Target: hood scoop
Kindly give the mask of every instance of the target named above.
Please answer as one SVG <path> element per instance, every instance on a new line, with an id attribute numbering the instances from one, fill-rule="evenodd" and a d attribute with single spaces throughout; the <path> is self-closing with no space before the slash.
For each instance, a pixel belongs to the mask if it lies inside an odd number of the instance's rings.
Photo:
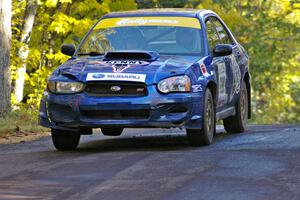
<path id="1" fill-rule="evenodd" d="M 107 52 L 104 57 L 105 62 L 106 61 L 111 60 L 136 60 L 149 61 L 154 61 L 158 59 L 159 58 L 159 54 L 157 52 L 149 51 L 110 51 L 112 52 Z"/>

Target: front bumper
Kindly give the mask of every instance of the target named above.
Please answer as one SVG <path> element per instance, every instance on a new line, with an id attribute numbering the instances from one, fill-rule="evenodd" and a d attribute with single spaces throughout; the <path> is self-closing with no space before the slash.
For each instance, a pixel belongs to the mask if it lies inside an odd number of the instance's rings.
<path id="1" fill-rule="evenodd" d="M 55 129 L 70 130 L 74 131 L 87 128 L 116 127 L 132 127 L 136 128 L 149 127 L 167 128 L 176 127 L 183 127 L 193 129 L 197 129 L 201 128 L 202 121 L 203 93 L 183 93 L 161 94 L 157 91 L 155 86 L 148 86 L 148 95 L 143 97 L 99 97 L 89 96 L 84 92 L 79 94 L 67 95 L 62 95 L 52 94 L 45 91 L 44 96 L 41 102 L 39 122 L 42 126 Z"/>

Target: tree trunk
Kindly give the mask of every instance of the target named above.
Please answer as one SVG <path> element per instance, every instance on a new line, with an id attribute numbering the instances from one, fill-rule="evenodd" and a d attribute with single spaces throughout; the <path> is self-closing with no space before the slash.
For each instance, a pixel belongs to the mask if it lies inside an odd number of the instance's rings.
<path id="1" fill-rule="evenodd" d="M 28 47 L 34 22 L 34 20 L 37 8 L 37 0 L 27 0 L 27 2 L 24 19 L 24 25 L 22 31 L 21 40 L 22 46 L 19 50 L 18 55 L 21 60 L 21 64 L 20 68 L 18 68 L 16 73 L 17 77 L 15 82 L 14 95 L 15 98 L 18 103 L 22 101 L 23 97 L 24 85 L 25 84 L 26 68 L 27 60 L 29 52 L 29 47 Z"/>
<path id="2" fill-rule="evenodd" d="M 11 106 L 10 101 L 11 86 L 10 71 L 10 59 L 11 37 L 11 10 L 12 4 L 11 0 L 0 0 L 0 117 L 3 117 L 6 113 L 10 111 Z"/>

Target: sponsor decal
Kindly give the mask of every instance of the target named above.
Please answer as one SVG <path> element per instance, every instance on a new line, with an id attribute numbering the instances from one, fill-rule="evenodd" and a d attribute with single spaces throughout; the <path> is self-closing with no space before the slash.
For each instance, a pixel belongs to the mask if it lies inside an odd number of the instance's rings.
<path id="1" fill-rule="evenodd" d="M 129 68 L 132 66 L 125 64 L 114 64 L 116 65 L 112 65 L 113 71 L 115 73 L 119 72 L 119 73 L 124 71 L 124 70 Z"/>
<path id="2" fill-rule="evenodd" d="M 143 17 L 113 18 L 109 18 L 103 19 L 98 23 L 94 29 L 101 29 L 118 27 L 127 26 L 171 26 L 184 27 L 201 29 L 200 21 L 196 18 L 190 17 L 181 17 L 161 16 L 157 16 L 155 17 Z"/>
<path id="3" fill-rule="evenodd" d="M 238 94 L 240 90 L 241 74 L 241 72 L 238 64 L 234 56 L 232 54 L 231 58 L 232 66 L 231 64 L 232 68 L 233 76 L 233 81 L 234 93 Z"/>
<path id="4" fill-rule="evenodd" d="M 110 61 L 105 61 L 106 64 L 122 64 L 137 65 L 143 65 L 148 64 L 148 62 L 135 60 L 112 60 Z"/>
<path id="5" fill-rule="evenodd" d="M 232 100 L 234 95 L 239 93 L 240 91 L 241 75 L 240 67 L 239 66 L 234 55 L 231 55 L 230 57 L 231 63 L 231 67 L 233 78 L 233 84 L 232 88 L 233 86 L 230 96 L 230 101 Z"/>
<path id="6" fill-rule="evenodd" d="M 226 71 L 226 67 L 225 63 L 219 63 L 218 65 L 217 63 L 217 68 L 218 86 L 218 106 L 220 106 L 224 105 L 227 101 L 227 96 L 228 96 L 226 92 L 226 78 L 227 80 Z"/>
<path id="7" fill-rule="evenodd" d="M 130 60 L 113 60 L 111 61 L 105 61 L 105 64 L 107 64 L 111 65 L 112 68 L 114 73 L 118 73 L 122 72 L 127 69 L 131 67 L 138 66 L 143 66 L 149 64 L 149 63 L 144 61 Z"/>
<path id="8" fill-rule="evenodd" d="M 203 91 L 202 85 L 192 85 L 193 92 L 199 92 Z"/>
<path id="9" fill-rule="evenodd" d="M 126 81 L 141 82 L 145 82 L 146 76 L 145 74 L 139 74 L 121 73 L 88 73 L 87 76 L 86 80 L 89 81 L 111 81 L 109 80 L 116 81 Z"/>

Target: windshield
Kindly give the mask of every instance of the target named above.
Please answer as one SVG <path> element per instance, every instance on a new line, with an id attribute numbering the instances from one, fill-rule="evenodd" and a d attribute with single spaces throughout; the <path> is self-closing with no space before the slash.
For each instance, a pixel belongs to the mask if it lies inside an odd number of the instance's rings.
<path id="1" fill-rule="evenodd" d="M 149 17 L 145 17 L 143 18 L 110 18 L 101 20 L 84 40 L 77 53 L 78 55 L 99 54 L 103 54 L 108 51 L 155 51 L 161 54 L 188 54 L 201 56 L 204 52 L 203 47 L 203 39 L 199 21 L 195 18 L 177 17 L 175 19 L 180 19 L 179 22 L 174 21 L 174 18 L 162 17 L 154 19 Z M 187 21 L 186 19 L 189 19 L 193 21 Z M 108 22 L 107 20 L 112 20 Z"/>

